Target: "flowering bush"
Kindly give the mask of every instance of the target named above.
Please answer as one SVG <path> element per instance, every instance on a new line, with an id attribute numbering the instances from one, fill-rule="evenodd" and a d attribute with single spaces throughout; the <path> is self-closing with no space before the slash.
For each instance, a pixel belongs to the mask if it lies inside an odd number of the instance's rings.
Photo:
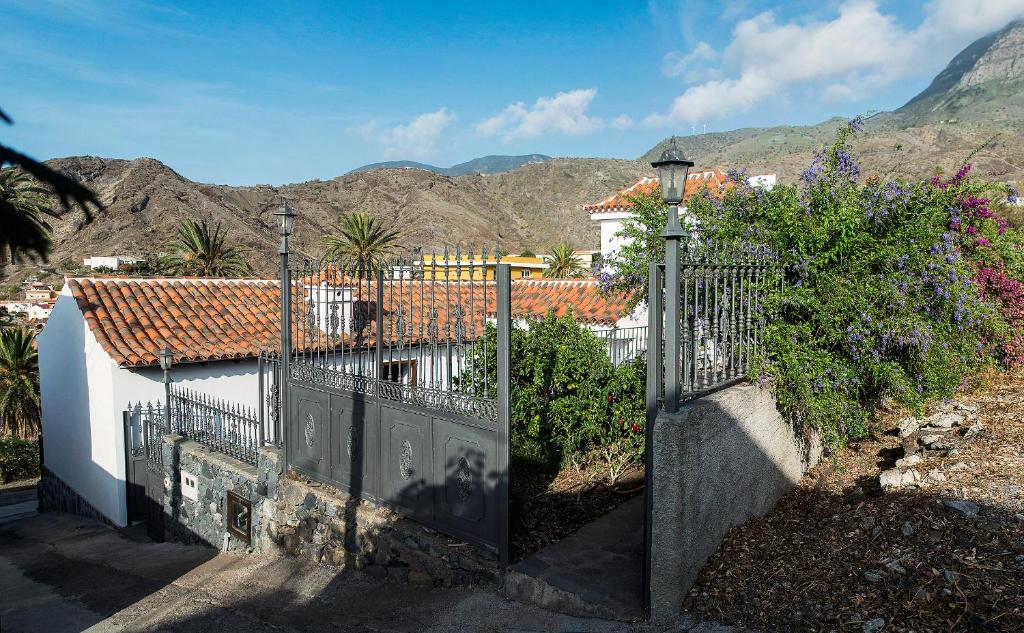
<path id="1" fill-rule="evenodd" d="M 762 353 L 756 360 L 752 377 L 774 387 L 780 406 L 791 416 L 818 429 L 834 446 L 868 431 L 868 405 L 886 396 L 917 410 L 929 399 L 949 396 L 969 374 L 998 358 L 1009 364 L 1024 361 L 1024 288 L 1019 280 L 1024 269 L 1018 233 L 992 210 L 995 186 L 970 181 L 968 165 L 951 178 L 908 182 L 871 177 L 865 180 L 848 143 L 860 126 L 856 120 L 840 131 L 835 144 L 818 152 L 796 185 L 780 185 L 770 190 L 749 187 L 742 174 L 733 174 L 734 184 L 719 197 L 706 194 L 689 201 L 688 214 L 699 223 L 698 237 L 733 244 L 763 243 L 777 258 L 787 283 L 770 293 L 766 308 L 779 315 L 767 325 Z M 627 289 L 651 255 L 650 244 L 623 253 L 605 282 L 608 289 Z M 633 222 L 623 232 L 640 238 L 660 232 L 660 226 L 638 227 Z"/>

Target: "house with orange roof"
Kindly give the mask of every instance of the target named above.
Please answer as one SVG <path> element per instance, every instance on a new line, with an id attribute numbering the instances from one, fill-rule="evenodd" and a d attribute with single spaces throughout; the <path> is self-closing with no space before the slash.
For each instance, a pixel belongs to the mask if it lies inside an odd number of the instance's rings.
<path id="1" fill-rule="evenodd" d="M 159 366 L 160 351 L 167 348 L 173 353 L 172 381 L 177 385 L 254 409 L 260 406 L 260 353 L 280 349 L 280 285 L 277 280 L 239 279 L 68 277 L 47 323 L 38 336 L 43 443 L 47 476 L 58 478 L 83 503 L 118 527 L 127 524 L 127 474 L 129 449 L 136 429 L 126 424 L 124 412 L 131 402 L 158 402 L 164 399 L 163 373 Z M 413 387 L 424 382 L 450 380 L 465 363 L 465 352 L 452 336 L 456 321 L 464 320 L 460 336 L 470 341 L 480 336 L 487 321 L 496 315 L 496 289 L 493 281 L 386 280 L 378 290 L 376 281 L 344 279 L 335 273 L 324 272 L 295 282 L 302 304 L 292 324 L 293 352 L 323 355 L 332 368 L 356 375 L 359 367 L 372 365 L 378 341 L 383 344 L 384 371 L 390 380 Z M 644 315 L 630 311 L 626 297 L 607 297 L 594 280 L 513 279 L 510 306 L 514 321 L 541 318 L 551 310 L 563 315 L 571 310 L 578 320 L 597 332 L 643 324 Z M 454 370 L 450 354 L 447 365 L 437 361 L 438 337 L 442 346 L 455 351 Z M 378 334 L 374 316 L 378 296 L 387 322 Z M 457 313 L 468 305 L 476 316 L 464 319 Z M 422 338 L 432 330 L 440 333 L 429 342 Z"/>
<path id="2" fill-rule="evenodd" d="M 640 195 L 653 193 L 659 189 L 659 178 L 651 176 L 644 176 L 634 184 L 598 202 L 584 206 L 583 210 L 589 214 L 591 219 L 600 224 L 600 251 L 603 258 L 607 258 L 625 246 L 626 240 L 620 234 L 624 221 L 632 216 L 633 198 Z M 714 168 L 693 170 L 688 174 L 684 192 L 684 210 L 686 201 L 695 196 L 706 192 L 711 195 L 718 196 L 735 184 L 725 171 L 720 168 Z M 750 186 L 770 189 L 778 182 L 775 173 L 748 177 L 747 181 Z"/>

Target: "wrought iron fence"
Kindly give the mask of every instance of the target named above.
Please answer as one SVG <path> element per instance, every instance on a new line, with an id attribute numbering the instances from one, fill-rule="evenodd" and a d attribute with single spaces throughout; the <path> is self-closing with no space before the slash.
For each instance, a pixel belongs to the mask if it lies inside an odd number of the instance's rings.
<path id="1" fill-rule="evenodd" d="M 609 356 L 614 366 L 618 366 L 624 363 L 646 356 L 648 340 L 648 326 L 643 326 L 630 327 L 595 330 L 594 335 L 605 342 Z"/>
<path id="2" fill-rule="evenodd" d="M 281 377 L 281 369 L 280 356 L 275 352 L 263 352 L 258 358 L 258 422 L 263 431 L 263 435 L 265 443 L 277 446 L 282 446 L 284 436 L 281 426 L 281 395 L 280 391 Z"/>
<path id="3" fill-rule="evenodd" d="M 173 384 L 170 389 L 171 423 L 172 431 L 186 438 L 203 444 L 211 449 L 252 464 L 256 463 L 259 449 L 266 441 L 257 412 L 253 409 L 204 394 Z"/>
<path id="4" fill-rule="evenodd" d="M 677 301 L 679 309 L 678 336 L 679 345 L 675 350 L 666 346 L 662 352 L 665 371 L 676 362 L 677 372 L 664 371 L 661 394 L 678 393 L 681 402 L 741 380 L 749 374 L 752 361 L 759 352 L 767 319 L 765 300 L 770 289 L 782 282 L 778 267 L 764 246 L 724 245 L 711 241 L 683 241 L 676 289 L 660 285 L 650 288 L 661 295 L 656 313 L 652 310 L 650 323 L 659 328 L 669 328 L 669 310 L 662 311 L 661 302 Z M 666 284 L 665 265 L 661 264 L 656 272 L 660 284 Z M 669 384 L 677 375 L 679 384 Z"/>
<path id="5" fill-rule="evenodd" d="M 497 288 L 493 279 L 500 258 L 481 251 L 456 249 L 437 255 L 405 257 L 370 263 L 348 259 L 305 260 L 290 268 L 291 376 L 349 390 L 495 420 L 497 415 L 494 403 L 496 356 L 494 339 L 486 336 L 497 307 Z"/>
<path id="6" fill-rule="evenodd" d="M 165 427 L 165 411 L 162 404 L 149 402 L 145 403 L 138 402 L 128 404 L 126 412 L 129 423 L 127 429 L 131 436 L 128 443 L 132 457 L 138 457 L 145 456 L 147 460 L 156 464 L 162 464 L 162 435 L 167 431 Z"/>

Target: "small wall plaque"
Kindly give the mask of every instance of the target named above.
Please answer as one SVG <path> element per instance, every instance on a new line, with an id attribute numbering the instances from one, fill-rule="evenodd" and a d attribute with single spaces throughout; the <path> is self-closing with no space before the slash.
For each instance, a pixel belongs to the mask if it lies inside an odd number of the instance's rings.
<path id="1" fill-rule="evenodd" d="M 194 502 L 198 500 L 198 490 L 196 476 L 186 471 L 182 470 L 180 476 L 181 493 L 183 498 L 190 500 Z"/>
<path id="2" fill-rule="evenodd" d="M 232 491 L 227 491 L 227 513 L 228 523 L 227 528 L 229 533 L 239 539 L 249 544 L 251 540 L 252 510 L 250 501 L 238 495 Z"/>

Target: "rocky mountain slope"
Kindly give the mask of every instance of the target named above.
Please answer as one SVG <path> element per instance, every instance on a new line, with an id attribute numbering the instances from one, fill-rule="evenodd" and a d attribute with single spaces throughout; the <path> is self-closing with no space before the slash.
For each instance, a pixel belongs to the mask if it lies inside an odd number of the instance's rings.
<path id="1" fill-rule="evenodd" d="M 402 246 L 440 249 L 451 243 L 500 245 L 512 252 L 526 247 L 541 251 L 564 239 L 582 247 L 596 244 L 597 229 L 580 207 L 634 181 L 646 170 L 642 164 L 626 160 L 556 159 L 527 165 L 514 171 L 490 175 L 472 174 L 453 178 L 418 169 L 378 169 L 349 173 L 334 179 L 281 186 L 232 187 L 191 182 L 155 159 L 116 160 L 93 157 L 73 157 L 48 161 L 50 165 L 86 184 L 97 193 L 105 208 L 87 225 L 80 211 L 72 211 L 54 222 L 54 244 L 48 265 L 7 266 L 8 285 L 35 271 L 53 279 L 87 255 L 156 253 L 166 249 L 182 220 L 198 217 L 221 223 L 231 231 L 231 238 L 249 249 L 249 260 L 258 271 L 271 275 L 276 269 L 277 238 L 271 214 L 285 197 L 297 214 L 293 244 L 296 250 L 314 257 L 320 254 L 320 238 L 345 214 L 358 210 L 369 212 L 401 230 Z"/>
<path id="2" fill-rule="evenodd" d="M 531 154 L 518 156 L 500 155 L 490 155 L 476 158 L 446 168 L 407 160 L 389 161 L 370 164 L 357 168 L 351 171 L 362 171 L 385 168 L 412 168 L 423 169 L 447 176 L 457 176 L 476 173 L 485 174 L 491 174 L 510 171 L 526 165 L 551 160 L 550 156 L 539 154 Z"/>
<path id="3" fill-rule="evenodd" d="M 597 227 L 579 207 L 598 200 L 652 171 L 648 163 L 662 152 L 667 138 L 637 160 L 562 158 L 530 162 L 543 156 L 489 157 L 448 169 L 466 168 L 468 174 L 451 176 L 420 169 L 375 168 L 351 172 L 333 179 L 280 186 L 232 187 L 191 182 L 154 159 L 119 160 L 89 157 L 58 158 L 49 163 L 97 191 L 106 208 L 87 226 L 76 211 L 55 222 L 54 246 L 49 265 L 40 271 L 51 280 L 85 255 L 140 254 L 163 251 L 183 219 L 197 217 L 223 222 L 234 238 L 250 250 L 250 259 L 258 271 L 271 275 L 275 269 L 276 238 L 270 214 L 286 196 L 299 215 L 294 243 L 300 251 L 317 256 L 321 236 L 344 214 L 357 210 L 369 211 L 402 230 L 403 246 L 439 249 L 446 243 L 499 243 L 512 252 L 526 247 L 539 252 L 564 239 L 580 247 L 597 247 Z M 1002 181 L 1024 181 L 1024 25 L 1019 21 L 966 47 L 926 89 L 899 110 L 870 117 L 855 144 L 866 172 L 918 177 L 955 170 L 970 153 L 978 173 Z M 677 138 L 680 145 L 701 166 L 739 166 L 753 173 L 777 173 L 783 181 L 793 180 L 807 164 L 813 151 L 830 141 L 843 119 L 833 119 L 816 125 L 745 129 Z M 0 269 L 8 285 L 41 270 L 34 264 Z M 527 163 L 515 169 L 487 174 L 510 160 Z"/>

